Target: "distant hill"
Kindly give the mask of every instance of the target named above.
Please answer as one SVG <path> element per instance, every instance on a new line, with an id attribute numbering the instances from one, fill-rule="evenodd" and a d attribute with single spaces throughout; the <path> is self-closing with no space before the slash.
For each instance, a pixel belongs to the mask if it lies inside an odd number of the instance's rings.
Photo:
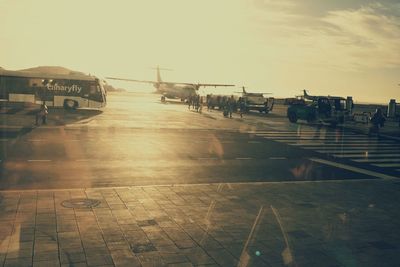
<path id="1" fill-rule="evenodd" d="M 39 73 L 48 73 L 52 74 L 69 75 L 88 75 L 82 72 L 71 70 L 67 68 L 59 66 L 37 66 L 39 67 L 35 67 L 26 69 L 19 70 L 22 71 L 32 72 Z"/>
<path id="2" fill-rule="evenodd" d="M 36 67 L 19 70 L 20 71 L 33 73 L 42 74 L 52 74 L 56 75 L 83 76 L 90 76 L 82 72 L 71 70 L 67 68 L 59 66 L 40 66 Z M 123 92 L 127 90 L 120 88 L 116 88 L 111 85 L 110 85 L 105 81 L 103 79 L 103 85 L 106 90 L 106 91 L 113 92 Z M 4 70 L 4 69 L 0 67 L 0 70 Z"/>
<path id="3" fill-rule="evenodd" d="M 116 88 L 111 85 L 104 83 L 103 84 L 104 89 L 108 92 L 124 92 L 127 90 L 120 88 Z"/>

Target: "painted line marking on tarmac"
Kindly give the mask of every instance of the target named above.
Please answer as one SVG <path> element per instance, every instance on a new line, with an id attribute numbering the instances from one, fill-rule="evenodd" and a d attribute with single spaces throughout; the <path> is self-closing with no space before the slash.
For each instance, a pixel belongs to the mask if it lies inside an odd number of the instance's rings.
<path id="1" fill-rule="evenodd" d="M 352 183 L 371 182 L 383 181 L 373 178 L 367 179 L 355 179 L 345 180 L 341 179 L 339 180 L 335 179 L 329 180 L 319 180 L 287 181 L 281 181 L 259 182 L 240 182 L 218 183 L 195 183 L 191 184 L 187 183 L 177 184 L 164 184 L 144 185 L 122 186 L 112 186 L 108 187 L 102 186 L 95 187 L 69 188 L 40 189 L 0 189 L 0 192 L 61 192 L 70 191 L 83 193 L 87 191 L 91 192 L 94 190 L 113 190 L 124 189 L 131 190 L 135 188 L 163 187 L 186 187 L 190 186 L 197 187 L 212 186 L 224 184 L 232 186 L 233 185 L 237 186 L 248 185 L 252 186 L 256 185 L 260 185 L 293 184 L 298 184 L 321 183 Z"/>
<path id="2" fill-rule="evenodd" d="M 311 149 L 325 151 L 343 151 L 341 150 L 352 151 L 364 152 L 367 151 L 378 151 L 376 152 L 383 151 L 396 151 L 400 152 L 400 148 L 396 147 L 381 147 L 383 148 L 377 147 L 367 147 L 347 146 L 327 147 L 322 146 L 319 146 L 315 147 L 306 147 L 306 149 Z"/>
<path id="3" fill-rule="evenodd" d="M 281 130 L 277 129 L 277 131 L 250 131 L 247 133 L 258 134 L 273 134 L 277 133 L 286 134 L 315 134 L 320 132 L 316 130 L 302 131 L 293 131 Z M 336 134 L 336 132 L 330 131 L 320 131 L 321 134 Z M 347 134 L 352 134 L 354 133 L 347 132 Z M 341 133 L 345 133 L 346 135 L 346 132 L 338 132 Z M 355 132 L 354 135 L 357 135 Z"/>
<path id="4" fill-rule="evenodd" d="M 376 164 L 372 164 L 372 165 L 380 167 L 387 167 L 391 168 L 396 167 L 400 167 L 400 163 L 378 163 Z"/>
<path id="5" fill-rule="evenodd" d="M 238 160 L 250 160 L 253 158 L 249 157 L 239 157 L 234 159 Z"/>
<path id="6" fill-rule="evenodd" d="M 31 160 L 26 160 L 29 162 L 49 162 L 53 160 L 43 159 L 33 159 Z"/>
<path id="7" fill-rule="evenodd" d="M 310 158 L 311 161 L 327 165 L 332 166 L 343 169 L 359 173 L 366 175 L 372 176 L 383 179 L 387 180 L 390 179 L 397 179 L 397 178 L 393 176 L 380 173 L 360 168 L 347 165 L 340 163 L 330 161 L 322 159 L 314 158 Z"/>
<path id="8" fill-rule="evenodd" d="M 212 158 L 198 158 L 198 160 L 217 160 L 219 159 L 214 157 Z"/>
<path id="9" fill-rule="evenodd" d="M 259 141 L 248 141 L 248 143 L 253 144 L 257 144 L 262 142 Z"/>
<path id="10" fill-rule="evenodd" d="M 0 139 L 0 142 L 6 142 L 10 140 L 11 139 Z"/>
<path id="11" fill-rule="evenodd" d="M 312 133 L 289 133 L 275 132 L 273 133 L 261 133 L 256 135 L 263 136 L 273 136 L 280 137 L 278 136 L 285 137 L 338 137 L 347 138 L 345 137 L 354 138 L 356 137 L 371 138 L 369 139 L 373 138 L 366 135 L 346 134 L 326 133 L 316 133 L 318 132 Z"/>
<path id="12" fill-rule="evenodd" d="M 391 149 L 385 150 L 345 150 L 338 149 L 334 150 L 315 150 L 315 151 L 320 153 L 335 154 L 356 154 L 364 153 L 369 155 L 370 154 L 376 154 L 392 152 L 400 152 L 400 151 L 396 150 L 389 150 Z"/>
<path id="13" fill-rule="evenodd" d="M 392 141 L 386 141 L 366 140 L 336 140 L 338 141 L 333 140 L 315 139 L 311 140 L 305 139 L 271 139 L 280 142 L 284 142 L 301 145 L 304 144 L 317 144 L 315 145 L 322 144 L 332 144 L 359 145 L 395 145 L 399 143 Z M 316 141 L 314 142 L 301 142 L 303 141 Z"/>
<path id="14" fill-rule="evenodd" d="M 344 139 L 375 139 L 377 138 L 372 138 L 368 136 L 345 135 L 327 135 L 323 134 L 319 135 L 305 135 L 301 134 L 299 135 L 295 134 L 291 135 L 281 134 L 258 134 L 258 136 L 266 137 L 281 138 L 293 138 L 312 139 L 316 138 L 321 139 L 333 139 L 337 138 Z"/>
<path id="15" fill-rule="evenodd" d="M 374 154 L 372 155 L 368 153 L 362 153 L 358 154 L 348 154 L 344 155 L 340 154 L 331 154 L 334 156 L 340 158 L 376 158 L 393 157 L 400 157 L 400 154 Z"/>
<path id="16" fill-rule="evenodd" d="M 330 146 L 337 147 L 341 145 L 345 146 L 346 147 L 384 147 L 382 146 L 390 147 L 394 147 L 398 148 L 399 146 L 395 144 L 377 143 L 369 143 L 361 144 L 341 143 L 335 143 L 329 142 L 331 143 L 315 142 L 286 142 L 290 145 L 297 146 L 311 147 L 310 148 L 314 147 L 318 147 L 322 146 L 326 147 Z"/>
<path id="17" fill-rule="evenodd" d="M 48 140 L 34 139 L 30 139 L 27 141 L 34 142 L 41 142 L 46 141 Z"/>
<path id="18" fill-rule="evenodd" d="M 289 140 L 287 141 L 300 140 L 305 141 L 310 140 L 310 141 L 314 140 L 318 141 L 337 142 L 370 142 L 375 141 L 373 142 L 379 141 L 374 139 L 356 137 L 357 138 L 329 138 L 321 137 L 323 138 L 317 137 L 271 137 L 271 139 L 282 140 Z M 268 138 L 270 137 L 262 136 L 264 138 Z M 389 140 L 390 144 L 394 142 Z"/>
<path id="19" fill-rule="evenodd" d="M 399 162 L 400 164 L 400 159 L 393 159 L 389 158 L 383 159 L 373 159 L 367 158 L 369 159 L 354 159 L 354 161 L 359 162 L 365 163 L 369 163 L 376 162 L 376 163 L 383 162 Z"/>
<path id="20" fill-rule="evenodd" d="M 284 157 L 269 157 L 269 159 L 274 160 L 284 160 L 288 158 Z"/>

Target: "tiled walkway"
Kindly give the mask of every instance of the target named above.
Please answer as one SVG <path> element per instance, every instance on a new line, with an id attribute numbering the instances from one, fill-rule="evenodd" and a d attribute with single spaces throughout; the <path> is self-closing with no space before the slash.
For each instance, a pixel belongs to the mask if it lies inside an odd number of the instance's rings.
<path id="1" fill-rule="evenodd" d="M 398 201 L 400 197 L 400 183 L 392 180 L 346 181 L 240 184 L 189 185 L 183 186 L 158 186 L 77 190 L 33 191 L 0 191 L 0 262 L 6 266 L 228 266 L 397 266 L 400 262 L 400 212 Z M 84 206 L 88 204 L 98 205 L 91 208 L 71 208 L 70 205 Z M 94 199 L 93 203 L 88 203 L 85 199 Z"/>

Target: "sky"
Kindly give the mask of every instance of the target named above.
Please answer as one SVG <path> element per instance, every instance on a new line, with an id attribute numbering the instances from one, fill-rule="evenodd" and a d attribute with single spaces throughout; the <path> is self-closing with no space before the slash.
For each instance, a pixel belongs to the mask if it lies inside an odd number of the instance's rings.
<path id="1" fill-rule="evenodd" d="M 310 94 L 325 95 L 352 96 L 355 102 L 388 103 L 390 99 L 400 100 L 400 0 L 367 1 L 353 0 L 275 0 L 118 0 L 112 1 L 90 0 L 83 1 L 73 0 L 0 0 L 0 67 L 15 70 L 39 66 L 61 66 L 103 77 L 110 76 L 136 79 L 155 80 L 155 71 L 151 69 L 157 65 L 174 70 L 161 72 L 164 81 L 215 83 L 230 83 L 238 86 L 228 90 L 237 91 L 240 86 L 246 86 L 248 91 L 259 92 L 269 92 L 276 97 L 292 97 L 307 89 Z M 130 89 L 143 88 L 150 91 L 149 85 L 109 82 L 115 86 Z M 223 89 L 211 89 L 216 92 Z"/>

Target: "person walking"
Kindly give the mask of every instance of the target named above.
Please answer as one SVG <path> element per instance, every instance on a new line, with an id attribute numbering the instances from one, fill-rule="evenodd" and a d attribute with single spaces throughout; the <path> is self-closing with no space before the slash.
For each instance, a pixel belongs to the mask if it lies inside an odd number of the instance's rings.
<path id="1" fill-rule="evenodd" d="M 207 107 L 207 111 L 211 111 L 211 96 L 209 93 L 206 97 Z"/>
<path id="2" fill-rule="evenodd" d="M 230 118 L 232 118 L 233 109 L 235 104 L 235 101 L 233 95 L 230 95 L 232 96 L 228 99 L 227 103 L 229 115 Z"/>
<path id="3" fill-rule="evenodd" d="M 189 111 L 191 106 L 192 100 L 192 95 L 189 95 L 187 100 L 188 106 Z"/>
<path id="4" fill-rule="evenodd" d="M 47 124 L 48 108 L 46 104 L 44 102 L 41 107 L 40 115 L 41 115 L 42 120 L 42 124 Z"/>
<path id="5" fill-rule="evenodd" d="M 203 105 L 203 99 L 204 101 L 203 96 L 200 96 L 199 99 L 199 113 L 201 114 L 202 113 Z"/>
<path id="6" fill-rule="evenodd" d="M 241 118 L 243 118 L 243 114 L 245 111 L 245 102 L 243 98 L 241 96 L 239 99 L 239 113 Z"/>
<path id="7" fill-rule="evenodd" d="M 377 108 L 371 119 L 372 126 L 371 127 L 369 130 L 369 134 L 374 133 L 376 133 L 379 137 L 380 128 L 383 127 L 386 120 L 381 109 L 382 108 Z"/>

